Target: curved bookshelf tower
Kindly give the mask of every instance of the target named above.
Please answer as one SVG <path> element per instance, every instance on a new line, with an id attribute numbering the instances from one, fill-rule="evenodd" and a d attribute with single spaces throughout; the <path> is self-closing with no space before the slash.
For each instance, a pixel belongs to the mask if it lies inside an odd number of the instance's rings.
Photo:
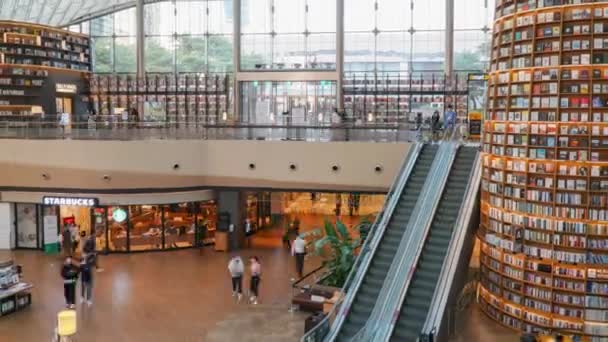
<path id="1" fill-rule="evenodd" d="M 483 137 L 483 172 L 481 206 L 481 223 L 478 235 L 481 241 L 481 307 L 486 314 L 502 324 L 520 331 L 547 333 L 557 332 L 588 337 L 592 341 L 608 340 L 608 22 L 608 1 L 562 0 L 498 0 L 493 34 L 492 63 L 488 94 L 488 108 Z"/>

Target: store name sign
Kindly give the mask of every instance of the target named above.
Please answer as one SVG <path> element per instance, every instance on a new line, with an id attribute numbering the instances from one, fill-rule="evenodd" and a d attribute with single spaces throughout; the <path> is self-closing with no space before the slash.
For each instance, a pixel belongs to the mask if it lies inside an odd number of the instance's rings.
<path id="1" fill-rule="evenodd" d="M 91 198 L 69 197 L 56 197 L 45 196 L 43 199 L 43 205 L 57 205 L 76 206 L 93 207 L 98 205 L 98 198 Z"/>
<path id="2" fill-rule="evenodd" d="M 0 89 L 0 94 L 7 96 L 23 96 L 25 95 L 25 91 L 24 90 L 10 89 L 2 89 L 1 91 Z"/>
<path id="3" fill-rule="evenodd" d="M 62 93 L 76 93 L 77 89 L 76 85 L 74 84 L 67 84 L 57 83 L 56 86 L 56 91 Z"/>

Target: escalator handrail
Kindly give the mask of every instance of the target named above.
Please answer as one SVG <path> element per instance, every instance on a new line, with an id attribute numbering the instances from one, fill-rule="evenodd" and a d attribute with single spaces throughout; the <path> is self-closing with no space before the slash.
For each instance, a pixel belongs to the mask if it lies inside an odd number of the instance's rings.
<path id="1" fill-rule="evenodd" d="M 334 335 L 339 331 L 344 318 L 347 312 L 345 304 L 351 302 L 362 280 L 362 276 L 355 278 L 363 269 L 359 265 L 365 264 L 365 270 L 367 269 L 372 252 L 374 251 L 382 236 L 387 225 L 387 218 L 391 217 L 396 204 L 395 198 L 399 198 L 407 180 L 412 172 L 424 144 L 414 143 L 406 155 L 398 172 L 396 173 L 390 189 L 386 197 L 382 210 L 376 218 L 368 234 L 368 238 L 364 242 L 352 268 L 349 273 L 342 289 L 339 301 L 334 304 L 332 309 L 328 315 L 312 329 L 301 338 L 301 342 L 309 342 L 319 340 L 313 337 L 324 325 L 328 324 L 331 317 L 336 315 L 337 319 L 332 326 L 328 336 Z M 354 285 L 353 291 L 349 288 Z M 363 275 L 367 272 L 361 272 Z"/>
<path id="2" fill-rule="evenodd" d="M 423 251 L 438 208 L 444 193 L 451 171 L 454 166 L 455 159 L 458 151 L 459 145 L 451 142 L 444 142 L 446 145 L 446 160 L 440 169 L 445 171 L 443 177 L 432 179 L 438 191 L 435 198 L 429 198 L 432 202 L 431 209 L 427 212 L 421 212 L 422 216 L 426 214 L 426 221 L 422 232 L 417 240 L 413 240 L 408 247 L 415 247 L 414 259 L 411 263 L 407 273 L 407 277 L 404 282 L 394 283 L 395 291 L 393 296 L 398 298 L 393 301 L 392 312 L 392 318 L 383 335 L 377 340 L 389 341 L 392 335 L 397 322 L 400 316 L 402 307 L 419 262 L 421 256 Z"/>
<path id="3" fill-rule="evenodd" d="M 367 239 L 365 243 L 367 248 L 361 250 L 360 259 L 360 267 L 353 267 L 349 275 L 352 281 L 352 287 L 346 293 L 346 284 L 343 292 L 344 299 L 337 312 L 336 320 L 333 323 L 329 333 L 325 340 L 333 341 L 339 332 L 357 292 L 363 280 L 375 253 L 387 227 L 394 210 L 409 178 L 417 162 L 424 145 L 420 143 L 416 143 L 412 148 L 411 155 L 407 158 L 399 174 L 396 175 L 396 179 L 390 192 L 380 219 L 376 221 L 375 230 L 374 235 Z M 338 307 L 335 304 L 334 308 Z"/>
<path id="4" fill-rule="evenodd" d="M 415 240 L 417 230 L 416 226 L 423 220 L 428 208 L 432 213 L 436 210 L 438 199 L 431 195 L 437 193 L 431 189 L 437 189 L 438 185 L 442 190 L 447 180 L 447 176 L 455 153 L 449 153 L 453 148 L 452 143 L 442 142 L 433 164 L 421 191 L 422 199 L 418 199 L 404 233 L 395 258 L 392 263 L 378 299 L 370 317 L 365 325 L 355 336 L 353 340 L 364 341 L 381 340 L 382 336 L 389 335 L 396 318 L 395 310 L 399 311 L 401 306 L 396 304 L 395 297 L 400 296 L 410 282 L 417 259 L 416 255 L 420 254 L 422 250 L 419 245 L 424 245 Z M 425 229 L 429 229 L 432 220 L 428 219 Z M 411 246 L 418 246 L 413 255 Z M 445 171 L 447 167 L 448 172 L 441 178 L 441 173 Z M 398 279 L 400 275 L 408 278 Z M 414 263 L 410 262 L 414 258 Z"/>
<path id="5" fill-rule="evenodd" d="M 443 318 L 455 273 L 467 234 L 470 220 L 475 206 L 474 202 L 481 183 L 481 154 L 478 152 L 469 177 L 465 194 L 459 213 L 445 259 L 441 269 L 436 289 L 430 306 L 428 315 L 422 330 L 422 334 L 429 334 L 434 330 L 438 329 Z"/>

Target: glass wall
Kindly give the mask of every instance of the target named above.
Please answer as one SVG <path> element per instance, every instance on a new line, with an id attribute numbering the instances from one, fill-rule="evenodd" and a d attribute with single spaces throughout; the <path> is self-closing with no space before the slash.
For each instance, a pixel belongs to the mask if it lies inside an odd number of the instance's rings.
<path id="1" fill-rule="evenodd" d="M 445 0 L 346 0 L 345 5 L 345 71 L 350 72 L 377 71 L 402 71 L 441 70 L 443 66 L 445 34 Z M 243 70 L 335 70 L 336 54 L 336 0 L 241 0 L 241 65 Z M 149 72 L 229 72 L 233 70 L 232 51 L 233 31 L 232 0 L 198 0 L 194 1 L 162 1 L 146 4 L 144 8 L 144 27 L 146 43 L 145 69 Z M 94 72 L 135 72 L 135 9 L 131 8 L 71 27 L 72 30 L 90 34 L 93 39 Z M 455 69 L 460 70 L 483 68 L 487 62 L 488 44 L 495 0 L 455 0 Z"/>
<path id="2" fill-rule="evenodd" d="M 162 231 L 163 229 L 162 210 L 162 206 L 142 205 L 133 205 L 129 207 L 129 222 L 130 228 L 129 235 L 130 251 L 138 251 L 154 249 L 161 249 L 163 245 Z"/>
<path id="3" fill-rule="evenodd" d="M 146 4 L 144 8 L 144 28 L 146 53 L 145 66 L 146 72 L 228 72 L 232 70 L 232 0 L 199 0 L 197 1 L 164 1 Z M 95 72 L 136 72 L 136 47 L 135 9 L 132 8 L 92 20 L 88 26 L 92 40 Z M 82 27 L 78 26 L 71 29 L 82 31 Z"/>
<path id="4" fill-rule="evenodd" d="M 245 122 L 261 124 L 294 125 L 330 123 L 332 114 L 336 106 L 335 100 L 336 92 L 336 83 L 332 81 L 290 82 L 254 82 L 241 82 L 241 106 L 242 114 L 241 119 Z"/>
<path id="5" fill-rule="evenodd" d="M 345 2 L 345 71 L 354 72 L 375 71 L 379 72 L 398 71 L 442 71 L 445 52 L 445 0 L 353 0 Z M 487 61 L 485 57 L 487 42 L 490 38 L 487 28 L 491 26 L 494 0 L 455 0 L 455 69 L 481 69 Z"/>
<path id="6" fill-rule="evenodd" d="M 241 69 L 246 70 L 270 69 L 275 70 L 335 69 L 336 53 L 335 47 L 336 27 L 336 0 L 241 0 Z"/>
<path id="7" fill-rule="evenodd" d="M 193 246 L 195 241 L 196 226 L 195 224 L 195 207 L 193 203 L 182 203 L 180 204 L 176 204 L 166 205 L 164 208 L 164 248 L 167 249 L 189 247 Z"/>
<path id="8" fill-rule="evenodd" d="M 129 211 L 127 206 L 114 206 L 112 207 L 107 207 L 107 219 L 108 223 L 107 228 L 108 243 L 107 248 L 108 251 L 128 251 L 128 235 Z"/>

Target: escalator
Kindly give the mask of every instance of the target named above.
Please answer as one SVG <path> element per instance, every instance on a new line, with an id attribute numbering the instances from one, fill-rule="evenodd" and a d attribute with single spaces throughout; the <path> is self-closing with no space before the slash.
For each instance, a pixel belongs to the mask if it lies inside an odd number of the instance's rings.
<path id="1" fill-rule="evenodd" d="M 438 150 L 438 145 L 424 145 L 421 150 L 411 173 L 400 196 L 384 233 L 379 243 L 356 294 L 338 333 L 336 341 L 348 341 L 365 325 L 373 309 L 403 236 L 409 220 L 426 180 Z"/>
<path id="2" fill-rule="evenodd" d="M 455 226 L 466 194 L 471 173 L 474 167 L 478 149 L 474 147 L 460 147 L 457 152 L 440 200 L 437 207 L 413 275 L 407 288 L 398 319 L 393 329 L 391 341 L 398 341 L 413 342 L 417 340 L 424 326 L 442 270 L 445 258 L 449 248 Z"/>

